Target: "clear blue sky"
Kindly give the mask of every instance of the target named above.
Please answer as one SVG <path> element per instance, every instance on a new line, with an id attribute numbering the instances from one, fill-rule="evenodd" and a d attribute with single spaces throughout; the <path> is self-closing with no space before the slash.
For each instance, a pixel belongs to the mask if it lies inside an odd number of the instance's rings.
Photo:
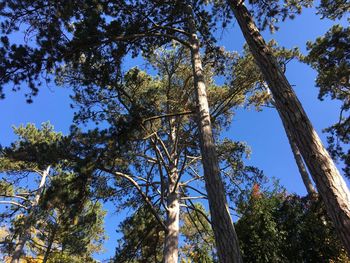
<path id="1" fill-rule="evenodd" d="M 234 140 L 246 141 L 251 146 L 252 154 L 249 163 L 258 167 L 264 171 L 267 176 L 279 178 L 282 185 L 286 187 L 289 192 L 294 192 L 302 195 L 306 192 L 297 169 L 278 115 L 274 109 L 266 109 L 262 112 L 256 112 L 253 110 L 239 109 L 230 128 L 224 135 Z M 30 122 L 40 126 L 41 123 L 49 120 L 55 127 L 56 131 L 67 133 L 72 120 L 73 112 L 70 108 L 69 90 L 64 88 L 52 87 L 43 87 L 40 91 L 33 104 L 26 104 L 23 93 L 14 93 L 6 90 L 6 99 L 0 102 L 0 144 L 5 146 L 15 139 L 11 127 Z M 325 143 L 325 136 L 321 130 L 337 121 L 339 110 L 339 102 L 327 100 L 320 102 L 317 98 L 318 91 L 314 84 L 316 73 L 307 66 L 296 62 L 290 62 L 287 68 L 287 76 L 290 82 L 295 88 L 297 94 L 316 129 Z M 267 41 L 273 38 L 281 45 L 290 48 L 299 46 L 304 53 L 307 40 L 312 40 L 326 32 L 334 22 L 327 20 L 320 20 L 314 13 L 314 9 L 304 10 L 302 16 L 297 16 L 295 20 L 285 22 L 280 26 L 280 30 L 272 36 L 267 32 L 263 33 Z M 120 220 L 123 215 L 118 215 L 111 209 L 106 218 L 106 229 L 110 239 L 106 244 L 106 254 L 97 257 L 101 259 L 113 256 L 116 243 L 116 237 L 115 230 Z M 244 42 L 237 24 L 235 24 L 223 32 L 221 43 L 227 49 L 241 51 Z M 127 60 L 127 66 L 138 66 L 140 61 Z M 110 204 L 106 208 L 112 208 Z M 346 23 L 344 18 L 342 24 Z"/>

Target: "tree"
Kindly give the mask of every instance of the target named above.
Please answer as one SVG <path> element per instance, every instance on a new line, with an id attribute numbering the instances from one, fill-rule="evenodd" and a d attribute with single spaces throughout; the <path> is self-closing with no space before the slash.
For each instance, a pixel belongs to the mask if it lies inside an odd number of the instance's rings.
<path id="1" fill-rule="evenodd" d="M 20 210 L 24 210 L 27 215 L 20 219 L 19 222 L 16 222 L 17 226 L 21 226 L 20 229 L 17 229 L 19 237 L 12 256 L 11 263 L 18 263 L 22 254 L 23 254 L 24 247 L 30 237 L 32 224 L 37 220 L 36 216 L 39 204 L 42 198 L 43 192 L 49 176 L 50 170 L 50 165 L 42 166 L 44 165 L 28 164 L 24 162 L 13 162 L 7 155 L 15 149 L 21 147 L 20 145 L 22 141 L 33 143 L 44 143 L 48 141 L 52 143 L 60 139 L 60 134 L 55 134 L 47 123 L 43 127 L 42 131 L 36 130 L 34 126 L 30 125 L 26 127 L 21 127 L 14 130 L 22 138 L 17 142 L 12 145 L 12 149 L 4 150 L 5 155 L 1 156 L 1 171 L 9 173 L 19 173 L 19 176 L 9 181 L 5 178 L 1 181 L 2 189 L 1 196 L 6 199 L 17 199 L 18 201 L 10 201 L 6 200 L 1 202 L 5 204 L 14 204 L 12 215 Z M 28 173 L 29 172 L 33 172 L 39 175 L 39 181 L 35 191 L 33 196 L 28 190 L 24 192 L 21 188 L 17 189 L 14 189 L 16 181 L 20 181 L 22 177 L 20 173 L 21 169 Z"/>
<path id="2" fill-rule="evenodd" d="M 256 26 L 252 16 L 242 1 L 229 1 L 228 4 L 238 22 L 252 54 L 262 73 L 271 91 L 278 111 L 285 129 L 297 146 L 311 174 L 320 195 L 324 201 L 327 210 L 337 230 L 338 234 L 347 250 L 350 254 L 350 194 L 346 184 L 323 145 L 295 94 L 292 88 L 269 48 L 260 34 L 259 30 Z M 267 12 L 266 14 L 267 20 L 272 19 Z M 279 14 L 278 9 L 276 9 L 275 14 Z M 262 13 L 267 10 L 261 9 Z"/>
<path id="3" fill-rule="evenodd" d="M 125 219 L 120 225 L 120 231 L 123 235 L 122 239 L 119 240 L 114 262 L 161 262 L 163 257 L 163 253 L 164 236 L 162 227 L 149 210 L 145 207 L 140 207 L 133 215 Z"/>
<path id="4" fill-rule="evenodd" d="M 4 59 L 0 66 L 0 84 L 12 82 L 18 87 L 22 81 L 28 81 L 30 89 L 29 98 L 36 94 L 41 83 L 40 76 L 42 72 L 58 72 L 66 65 L 71 65 L 78 74 L 73 77 L 72 81 L 87 87 L 90 92 L 94 92 L 94 87 L 116 87 L 122 57 L 130 50 L 136 55 L 141 51 L 148 54 L 157 47 L 174 40 L 182 44 L 191 50 L 195 92 L 198 106 L 196 110 L 203 165 L 209 204 L 219 257 L 222 262 L 241 261 L 237 239 L 230 215 L 228 210 L 213 137 L 200 50 L 200 44 L 207 44 L 208 51 L 217 51 L 214 39 L 209 29 L 214 26 L 209 14 L 198 1 L 179 1 L 170 5 L 151 1 L 132 3 L 121 1 L 110 3 L 81 1 L 74 3 L 63 1 L 52 5 L 50 1 L 43 1 L 24 4 L 20 1 L 14 1 L 9 4 L 2 2 L 0 14 L 7 18 L 2 25 L 2 33 L 8 34 L 19 29 L 18 24 L 26 24 L 36 32 L 36 43 L 39 47 L 32 47 L 28 44 L 18 46 L 9 44 L 9 38 L 5 36 L 2 42 L 1 53 Z"/>
<path id="5" fill-rule="evenodd" d="M 10 220 L 11 230 L 3 244 L 4 252 L 10 254 L 11 262 L 19 262 L 24 257 L 41 257 L 44 263 L 51 259 L 52 251 L 60 249 L 60 254 L 74 254 L 88 260 L 94 252 L 101 250 L 100 242 L 104 237 L 102 222 L 104 214 L 99 203 L 89 202 L 79 189 L 79 175 L 73 172 L 72 162 L 56 157 L 67 149 L 59 150 L 64 138 L 62 134 L 54 132 L 53 127 L 48 123 L 44 123 L 40 130 L 31 124 L 14 129 L 19 139 L 2 150 L 0 162 L 2 172 L 9 176 L 2 178 L 1 183 L 2 187 L 1 196 L 6 199 L 14 199 L 19 201 L 2 201 L 13 205 L 2 214 L 2 220 Z M 39 175 L 38 185 L 24 183 L 36 175 Z M 40 167 L 47 167 L 46 170 Z"/>
<path id="6" fill-rule="evenodd" d="M 234 66 L 232 74 L 232 78 L 231 82 L 234 87 L 238 86 L 242 87 L 246 86 L 245 90 L 251 91 L 252 89 L 255 93 L 248 97 L 248 106 L 253 105 L 258 111 L 262 110 L 263 106 L 270 107 L 275 107 L 275 103 L 271 95 L 271 93 L 258 66 L 255 62 L 254 59 L 247 46 L 245 46 L 243 55 Z M 295 142 L 292 138 L 290 133 L 286 130 L 288 140 L 297 165 L 298 169 L 308 193 L 309 194 L 314 196 L 317 194 L 300 152 Z M 270 41 L 268 44 L 277 60 L 279 65 L 285 70 L 288 62 L 295 58 L 300 58 L 301 55 L 298 49 L 289 50 L 284 48 L 280 48 L 275 41 Z"/>
<path id="7" fill-rule="evenodd" d="M 349 259 L 342 245 L 337 237 L 334 227 L 326 213 L 323 203 L 309 196 L 303 197 L 293 194 L 287 194 L 283 188 L 281 189 L 277 184 L 270 190 L 256 185 L 248 195 L 247 199 L 243 199 L 240 204 L 240 218 L 236 225 L 237 232 L 239 237 L 243 255 L 243 259 L 248 262 L 252 261 L 257 262 L 318 262 L 322 261 L 337 262 L 348 262 Z"/>
<path id="8" fill-rule="evenodd" d="M 281 250 L 281 244 L 284 239 L 283 232 L 278 230 L 278 225 L 274 214 L 283 201 L 283 197 L 284 193 L 274 190 L 270 193 L 261 193 L 259 185 L 255 185 L 247 199 L 243 199 L 239 205 L 240 210 L 239 213 L 240 218 L 239 219 L 236 226 L 241 244 L 243 259 L 248 262 L 254 261 L 257 262 L 285 262 L 286 260 Z M 288 231 L 292 231 L 290 228 Z"/>
<path id="9" fill-rule="evenodd" d="M 350 55 L 349 51 L 350 33 L 350 28 L 344 28 L 337 24 L 331 28 L 324 36 L 317 38 L 315 42 L 308 42 L 307 46 L 310 53 L 306 56 L 305 61 L 313 67 L 318 73 L 316 84 L 319 89 L 318 99 L 323 100 L 327 95 L 332 99 L 341 101 L 342 105 L 340 109 L 339 121 L 325 130 L 329 133 L 328 141 L 329 145 L 328 149 L 334 159 L 343 161 L 345 165 L 343 169 L 347 177 L 350 176 L 348 143 L 349 141 L 349 134 L 348 129 L 350 120 L 348 114 L 349 106 L 349 91 L 350 85 L 349 81 L 350 67 Z"/>
<path id="10" fill-rule="evenodd" d="M 322 0 L 319 6 L 317 6 L 318 12 L 318 13 L 322 15 L 322 18 L 326 17 L 332 19 L 339 19 L 349 12 L 350 8 L 350 4 L 348 1 L 344 0 L 331 1 L 327 0 Z"/>
<path id="11" fill-rule="evenodd" d="M 136 191 L 136 195 L 142 198 L 165 232 L 164 256 L 176 260 L 178 251 L 180 205 L 195 209 L 190 199 L 206 199 L 207 195 L 200 188 L 203 177 L 199 171 L 198 165 L 201 159 L 199 146 L 195 139 L 198 134 L 193 116 L 195 107 L 191 88 L 192 84 L 192 74 L 189 67 L 188 54 L 183 48 L 176 47 L 169 50 L 157 50 L 157 54 L 150 59 L 158 73 L 155 78 L 136 68 L 129 70 L 125 75 L 121 95 L 118 90 L 105 89 L 96 97 L 95 93 L 90 94 L 84 89 L 77 88 L 74 97 L 76 102 L 81 109 L 76 116 L 77 121 L 91 120 L 108 124 L 110 130 L 116 130 L 115 140 L 128 136 L 125 142 L 128 146 L 128 168 L 121 171 L 111 166 L 98 168 L 128 182 Z M 227 184 L 231 196 L 237 196 L 237 191 L 242 184 L 248 185 L 253 181 L 260 181 L 262 176 L 260 171 L 244 165 L 242 160 L 247 148 L 245 144 L 235 143 L 227 140 L 223 143 L 218 143 L 218 149 L 224 143 L 227 151 L 220 152 L 220 169 L 225 175 L 228 181 L 236 182 L 236 186 Z M 229 124 L 233 107 L 244 102 L 243 89 L 233 94 L 227 86 L 216 86 L 212 79 L 212 68 L 209 63 L 206 68 L 206 78 L 211 84 L 208 89 L 211 107 L 217 112 L 214 125 L 217 135 L 223 127 L 220 123 Z M 131 198 L 129 205 L 139 207 L 138 198 Z M 229 96 L 230 102 L 226 101 Z"/>
<path id="12" fill-rule="evenodd" d="M 181 232 L 185 238 L 185 243 L 181 249 L 184 259 L 180 262 L 194 262 L 213 263 L 218 261 L 214 253 L 215 249 L 214 248 L 215 243 L 212 230 L 210 224 L 207 220 L 207 213 L 204 208 L 200 203 L 196 203 L 195 206 L 198 210 L 188 211 L 184 214 L 183 219 L 183 224 L 181 228 Z"/>

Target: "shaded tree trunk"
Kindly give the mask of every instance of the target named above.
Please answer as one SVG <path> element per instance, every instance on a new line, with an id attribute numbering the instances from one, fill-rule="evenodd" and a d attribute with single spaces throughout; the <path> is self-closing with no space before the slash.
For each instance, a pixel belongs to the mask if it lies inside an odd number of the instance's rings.
<path id="1" fill-rule="evenodd" d="M 317 187 L 318 191 L 324 202 L 328 213 L 341 239 L 346 250 L 350 255 L 350 194 L 347 185 L 337 169 L 314 129 L 292 88 L 265 42 L 255 24 L 251 15 L 243 3 L 232 0 L 228 0 L 230 5 L 238 22 L 250 49 L 272 93 L 279 114 L 286 130 L 291 136 L 302 156 Z"/>
<path id="2" fill-rule="evenodd" d="M 56 234 L 56 233 L 58 226 L 56 226 L 53 230 L 53 231 L 48 242 L 48 245 L 46 250 L 45 253 L 42 263 L 47 263 L 49 256 L 51 252 L 52 247 Z"/>
<path id="3" fill-rule="evenodd" d="M 242 262 L 237 236 L 233 224 L 229 211 L 224 187 L 220 173 L 218 158 L 214 141 L 207 97 L 203 71 L 199 47 L 200 49 L 199 41 L 196 34 L 194 21 L 190 18 L 188 22 L 191 33 L 191 55 L 194 79 L 194 84 L 197 103 L 197 113 L 200 142 L 205 184 L 208 198 L 212 226 L 214 234 L 219 261 L 222 263 Z"/>
<path id="4" fill-rule="evenodd" d="M 42 177 L 40 183 L 34 198 L 32 206 L 31 205 L 30 210 L 24 224 L 24 228 L 25 228 L 20 236 L 15 248 L 15 250 L 12 256 L 11 263 L 19 263 L 20 261 L 20 257 L 22 256 L 24 247 L 26 243 L 29 239 L 31 234 L 31 228 L 33 219 L 34 221 L 35 213 L 35 209 L 38 205 L 40 200 L 41 195 L 45 185 L 46 179 L 48 175 L 50 168 L 50 166 L 43 172 Z"/>

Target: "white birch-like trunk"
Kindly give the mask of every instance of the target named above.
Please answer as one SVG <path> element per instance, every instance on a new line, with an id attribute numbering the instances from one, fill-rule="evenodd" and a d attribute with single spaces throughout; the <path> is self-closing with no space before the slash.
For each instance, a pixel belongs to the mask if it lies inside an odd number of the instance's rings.
<path id="1" fill-rule="evenodd" d="M 35 215 L 35 209 L 38 205 L 45 185 L 48 174 L 49 174 L 50 166 L 48 166 L 46 170 L 43 172 L 40 183 L 35 195 L 32 205 L 29 209 L 29 212 L 27 217 L 25 221 L 24 228 L 23 232 L 20 234 L 19 239 L 16 245 L 15 250 L 13 254 L 11 259 L 11 263 L 20 263 L 20 257 L 22 256 L 25 244 L 29 240 L 31 233 L 32 220 Z"/>
<path id="2" fill-rule="evenodd" d="M 167 198 L 167 217 L 166 221 L 167 231 L 165 235 L 164 248 L 164 263 L 178 263 L 178 253 L 179 231 L 179 221 L 180 207 L 179 203 L 178 192 L 176 191 L 170 193 Z"/>
<path id="3" fill-rule="evenodd" d="M 168 178 L 168 194 L 166 202 L 167 204 L 167 217 L 166 221 L 167 231 L 165 234 L 164 249 L 164 263 L 178 263 L 178 254 L 179 232 L 179 221 L 180 209 L 178 187 L 177 183 L 178 179 L 178 171 L 176 166 L 177 164 L 176 137 L 177 129 L 176 131 L 175 117 L 173 117 L 169 120 L 170 136 L 170 140 L 172 148 L 170 156 L 171 156 L 170 171 Z"/>

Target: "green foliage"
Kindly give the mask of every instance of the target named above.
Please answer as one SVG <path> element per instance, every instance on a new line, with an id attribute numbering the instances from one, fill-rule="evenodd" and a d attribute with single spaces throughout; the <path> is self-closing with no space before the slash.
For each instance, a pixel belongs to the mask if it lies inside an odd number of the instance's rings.
<path id="1" fill-rule="evenodd" d="M 350 102 L 350 82 L 349 78 L 350 74 L 350 27 L 344 28 L 339 25 L 335 25 L 324 36 L 317 38 L 315 42 L 308 42 L 309 53 L 304 60 L 313 67 L 318 73 L 316 80 L 316 84 L 319 88 L 319 99 L 323 100 L 327 95 L 331 98 L 342 102 L 340 112 L 339 121 L 325 130 L 331 135 L 328 138 L 330 152 L 333 158 L 343 161 L 345 165 L 344 171 L 347 176 L 350 176 L 350 163 L 348 146 L 350 138 L 349 129 L 350 119 L 349 114 Z"/>
<path id="2" fill-rule="evenodd" d="M 118 240 L 118 245 L 114 262 L 126 262 L 135 263 L 137 262 L 154 263 L 162 261 L 162 255 L 164 236 L 162 229 L 159 223 L 146 207 L 139 207 L 133 215 L 125 219 L 119 226 L 120 231 L 123 235 L 123 238 Z"/>
<path id="3" fill-rule="evenodd" d="M 41 128 L 36 128 L 34 124 L 27 124 L 26 126 L 22 125 L 18 127 L 14 127 L 14 132 L 19 138 L 8 147 L 4 148 L 0 157 L 0 169 L 5 172 L 5 171 L 26 170 L 45 169 L 48 165 L 53 164 L 53 161 L 58 158 L 59 148 L 63 138 L 63 135 L 54 131 L 54 127 L 48 122 L 42 124 Z"/>
<path id="4" fill-rule="evenodd" d="M 1 25 L 1 32 L 3 36 L 0 43 L 0 52 L 2 59 L 0 63 L 0 86 L 9 83 L 14 83 L 14 90 L 19 89 L 22 82 L 28 83 L 29 91 L 27 95 L 29 103 L 42 84 L 53 79 L 63 71 L 70 74 L 63 78 L 69 86 L 83 86 L 91 92 L 95 92 L 100 87 L 118 87 L 120 76 L 122 59 L 128 53 L 135 57 L 141 53 L 146 54 L 152 54 L 155 49 L 168 43 L 175 39 L 185 45 L 189 43 L 188 25 L 184 22 L 188 18 L 187 5 L 191 5 L 196 19 L 198 35 L 203 43 L 208 43 L 208 50 L 215 51 L 215 39 L 212 34 L 215 24 L 211 15 L 201 1 L 177 1 L 171 5 L 152 1 L 135 2 L 125 1 L 106 2 L 96 1 L 56 1 L 54 6 L 50 1 L 29 1 L 25 2 L 18 0 L 9 2 L 2 0 L 0 4 L 0 14 L 3 18 Z M 10 35 L 20 30 L 25 30 L 36 45 L 32 45 L 29 41 L 19 45 L 14 44 Z M 68 66 L 69 70 L 65 70 Z"/>
<path id="5" fill-rule="evenodd" d="M 288 18 L 290 19 L 294 19 L 296 15 L 300 14 L 303 8 L 311 7 L 313 3 L 313 0 L 285 0 L 281 1 L 277 0 L 267 0 L 269 1 L 261 0 L 249 0 L 249 3 L 252 7 L 252 13 L 254 16 L 260 29 L 264 30 L 264 29 L 268 28 L 272 32 L 279 29 L 277 24 L 284 21 Z"/>
<path id="6" fill-rule="evenodd" d="M 214 252 L 215 250 L 215 242 L 213 233 L 210 224 L 207 220 L 208 214 L 200 203 L 196 203 L 194 206 L 195 210 L 187 210 L 187 213 L 184 213 L 182 219 L 183 223 L 180 231 L 184 238 L 184 244 L 181 248 L 181 253 L 183 257 L 181 262 L 196 262 L 211 263 L 218 262 Z"/>
<path id="7" fill-rule="evenodd" d="M 71 212 L 69 207 L 60 207 L 58 208 L 52 207 L 42 218 L 34 227 L 41 231 L 36 234 L 36 243 L 43 242 L 46 246 L 52 241 L 52 247 L 49 258 L 51 261 L 51 257 L 56 258 L 55 254 L 61 254 L 72 257 L 81 258 L 79 260 L 91 258 L 94 253 L 100 253 L 103 249 L 103 242 L 106 238 L 103 226 L 104 222 L 104 217 L 106 213 L 102 208 L 101 204 L 97 202 L 93 203 L 90 201 L 86 201 L 81 211 L 75 217 L 69 216 Z M 34 243 L 32 245 L 34 251 L 39 254 L 43 254 L 47 251 Z"/>
<path id="8" fill-rule="evenodd" d="M 325 95 L 330 95 L 332 99 L 338 99 L 344 101 L 349 95 L 348 89 L 350 88 L 349 76 L 350 72 L 350 28 L 344 28 L 339 25 L 335 25 L 327 32 L 326 32 L 324 36 L 317 38 L 315 42 L 308 42 L 307 46 L 309 53 L 305 60 L 318 72 L 316 83 L 320 89 L 319 98 L 322 99 Z"/>
<path id="9" fill-rule="evenodd" d="M 283 201 L 284 192 L 276 192 L 277 189 L 270 193 L 261 193 L 257 184 L 255 185 L 250 197 L 246 202 L 239 204 L 239 213 L 241 216 L 236 225 L 236 229 L 244 261 L 249 262 L 285 262 L 285 258 L 281 252 L 280 245 L 284 238 L 282 232 L 278 231 L 278 227 L 275 218 L 275 213 Z"/>
<path id="10" fill-rule="evenodd" d="M 59 253 L 52 254 L 54 255 L 46 262 L 49 263 L 79 263 L 83 262 L 90 263 L 98 263 L 99 261 L 93 259 L 93 258 L 86 256 L 80 257 L 82 256 L 71 255 L 59 252 Z"/>
<path id="11" fill-rule="evenodd" d="M 288 195 L 284 201 L 278 212 L 278 223 L 280 231 L 284 234 L 283 253 L 290 262 L 298 262 L 303 260 L 307 262 L 320 262 L 326 260 L 336 262 L 349 262 L 350 259 L 346 256 L 346 254 L 331 222 L 327 215 L 325 208 L 322 201 L 313 199 L 308 197 L 300 197 L 296 195 Z"/>
<path id="12" fill-rule="evenodd" d="M 296 195 L 288 195 L 282 190 L 276 188 L 272 191 L 262 190 L 256 185 L 251 193 L 247 202 L 241 202 L 240 209 L 241 216 L 236 225 L 237 234 L 239 238 L 244 260 L 247 262 L 348 262 L 349 258 L 346 257 L 346 253 L 336 235 L 335 230 L 326 214 L 325 208 L 321 201 L 308 197 L 300 197 Z"/>
<path id="13" fill-rule="evenodd" d="M 1 189 L 0 196 L 7 201 L 15 200 L 14 204 L 6 209 L 2 214 L 5 223 L 11 226 L 9 234 L 2 246 L 3 253 L 8 254 L 12 253 L 17 238 L 29 230 L 30 236 L 26 246 L 25 254 L 39 258 L 47 254 L 50 260 L 53 255 L 56 261 L 61 257 L 81 262 L 83 258 L 90 262 L 95 262 L 91 259 L 92 254 L 102 250 L 102 243 L 105 238 L 103 226 L 103 219 L 105 214 L 100 203 L 92 200 L 92 185 L 91 181 L 96 167 L 91 162 L 93 150 L 82 143 L 83 137 L 78 133 L 72 134 L 69 139 L 60 133 L 55 132 L 52 126 L 48 123 L 43 123 L 40 129 L 31 124 L 14 129 L 19 138 L 8 147 L 4 148 L 1 155 L 0 167 L 8 176 L 4 176 L 1 181 Z M 42 192 L 37 192 L 38 185 L 48 165 L 50 168 L 44 184 Z M 33 206 L 33 198 L 38 198 L 40 204 Z M 95 189 L 100 187 L 96 182 Z M 28 184 L 29 179 L 33 182 Z"/>
<path id="14" fill-rule="evenodd" d="M 350 11 L 350 2 L 347 0 L 321 0 L 321 4 L 317 7 L 318 11 L 322 16 L 322 18 L 326 17 L 332 19 L 339 19 L 341 18 Z"/>
<path id="15" fill-rule="evenodd" d="M 243 3 L 246 2 L 247 6 L 250 10 L 250 13 L 253 15 L 258 27 L 262 30 L 269 29 L 272 33 L 279 29 L 279 24 L 287 19 L 294 19 L 296 15 L 300 14 L 303 8 L 311 7 L 314 1 L 312 0 L 282 0 L 284 1 L 276 0 L 251 0 L 247 1 L 241 1 Z M 227 26 L 233 17 L 232 12 L 230 5 L 234 6 L 238 3 L 241 3 L 240 1 L 228 1 L 230 2 L 219 0 L 214 1 L 208 1 L 214 3 L 214 14 L 216 18 L 223 21 L 223 27 Z"/>

